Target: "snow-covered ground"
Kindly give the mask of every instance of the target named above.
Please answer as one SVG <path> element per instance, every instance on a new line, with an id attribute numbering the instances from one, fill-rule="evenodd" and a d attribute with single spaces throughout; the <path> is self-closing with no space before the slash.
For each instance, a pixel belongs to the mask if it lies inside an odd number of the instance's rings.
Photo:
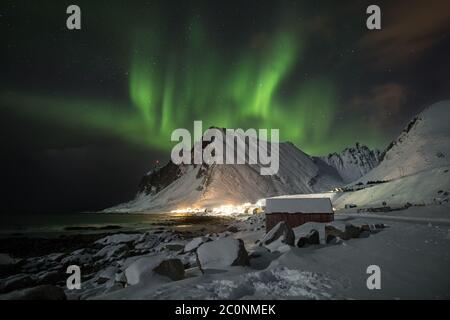
<path id="1" fill-rule="evenodd" d="M 430 207 L 409 208 L 404 212 L 402 220 L 385 219 L 381 216 L 365 216 L 360 218 L 343 214 L 337 216 L 335 225 L 350 223 L 356 225 L 385 223 L 389 226 L 381 231 L 361 238 L 347 240 L 335 245 L 328 244 L 314 245 L 304 248 L 282 245 L 279 250 L 269 251 L 254 243 L 264 235 L 263 229 L 256 230 L 263 221 L 253 218 L 235 224 L 241 231 L 228 236 L 243 239 L 246 247 L 250 253 L 255 253 L 248 266 L 229 267 L 219 271 L 201 273 L 191 269 L 191 276 L 179 281 L 164 282 L 157 285 L 147 285 L 145 282 L 96 297 L 102 299 L 278 299 L 409 299 L 419 298 L 428 299 L 450 298 L 450 278 L 447 273 L 450 268 L 450 223 L 425 223 Z M 378 265 L 381 269 L 381 290 L 369 290 L 365 284 L 369 275 L 366 272 L 368 265 Z M 448 216 L 448 208 L 437 206 L 432 208 L 434 218 L 438 215 Z M 300 227 L 304 232 L 309 228 L 317 228 L 321 225 L 317 223 Z M 410 213 L 415 219 L 421 214 L 423 221 L 406 220 Z"/>
<path id="2" fill-rule="evenodd" d="M 292 237 L 288 245 L 288 232 L 278 233 L 279 238 L 269 243 L 265 230 L 264 214 L 238 216 L 228 227 L 228 231 L 213 234 L 189 235 L 160 229 L 156 229 L 143 233 L 120 233 L 104 236 L 85 248 L 68 253 L 52 253 L 44 256 L 28 258 L 19 261 L 6 256 L 1 263 L 13 266 L 19 273 L 0 280 L 0 299 L 11 297 L 10 290 L 32 287 L 36 285 L 53 283 L 65 288 L 65 268 L 72 264 L 80 265 L 82 274 L 82 290 L 65 290 L 69 299 L 343 299 L 450 299 L 450 213 L 448 207 L 441 205 L 427 205 L 403 210 L 376 214 L 370 213 L 341 212 L 335 215 L 335 221 L 331 223 L 307 223 L 292 230 Z M 378 265 L 381 269 L 381 290 L 369 290 L 365 284 L 369 276 L 366 272 L 369 265 Z M 317 243 L 298 247 L 299 239 L 310 234 L 312 230 L 317 230 L 319 235 Z M 356 236 L 348 236 L 347 228 L 359 230 Z M 338 237 L 330 237 L 329 227 Z"/>

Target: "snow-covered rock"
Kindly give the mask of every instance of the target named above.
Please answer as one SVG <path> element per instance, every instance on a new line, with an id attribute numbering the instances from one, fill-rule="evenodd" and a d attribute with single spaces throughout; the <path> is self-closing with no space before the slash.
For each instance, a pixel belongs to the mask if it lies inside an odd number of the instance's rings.
<path id="1" fill-rule="evenodd" d="M 184 278 L 185 272 L 184 266 L 181 260 L 179 259 L 166 259 L 161 262 L 157 267 L 153 269 L 153 271 L 161 275 L 169 277 L 170 279 L 175 281 L 180 280 Z"/>
<path id="2" fill-rule="evenodd" d="M 104 283 L 109 280 L 114 279 L 115 281 L 116 275 L 117 271 L 118 273 L 118 268 L 114 266 L 110 266 L 100 272 L 99 273 L 97 277 L 97 283 Z"/>
<path id="3" fill-rule="evenodd" d="M 235 239 L 231 237 L 220 238 L 220 239 L 205 243 L 198 247 L 197 252 L 196 250 L 198 264 L 201 270 L 212 269 L 226 269 L 231 266 L 244 266 L 249 264 L 249 258 L 243 242 L 241 239 Z"/>
<path id="4" fill-rule="evenodd" d="M 69 255 L 61 259 L 61 264 L 64 265 L 72 265 L 70 264 L 81 265 L 89 264 L 93 261 L 93 256 L 84 249 L 80 249 L 74 251 Z"/>
<path id="5" fill-rule="evenodd" d="M 118 256 L 117 257 L 126 252 L 130 249 L 128 245 L 124 243 L 122 243 L 117 245 L 115 244 L 108 245 L 99 250 L 94 256 L 94 258 L 98 259 L 99 258 L 103 258 L 107 260 L 114 256 Z"/>
<path id="6" fill-rule="evenodd" d="M 353 147 L 347 148 L 339 153 L 332 153 L 327 156 L 318 158 L 322 160 L 329 165 L 335 168 L 345 183 L 349 183 L 358 179 L 377 166 L 380 160 L 381 154 L 379 150 L 372 150 L 365 146 L 358 143 Z"/>
<path id="7" fill-rule="evenodd" d="M 294 233 L 290 227 L 288 226 L 286 222 L 282 221 L 281 221 L 266 234 L 261 241 L 261 244 L 266 246 L 277 240 L 279 240 L 283 243 L 292 246 L 294 245 L 295 237 Z"/>
<path id="8" fill-rule="evenodd" d="M 316 230 L 312 230 L 305 236 L 300 237 L 297 241 L 297 247 L 303 247 L 307 245 L 311 245 L 320 244 L 320 236 L 318 231 Z"/>
<path id="9" fill-rule="evenodd" d="M 142 235 L 140 234 L 131 234 L 119 233 L 117 234 L 109 235 L 96 241 L 97 244 L 105 245 L 114 244 L 124 243 L 129 242 L 133 242 L 141 239 Z"/>
<path id="10" fill-rule="evenodd" d="M 12 257 L 8 254 L 4 253 L 0 253 L 0 265 L 11 265 L 16 263 L 20 260 Z"/>
<path id="11" fill-rule="evenodd" d="M 162 255 L 149 256 L 141 257 L 125 269 L 125 276 L 129 285 L 134 285 L 144 281 L 148 281 L 158 275 L 163 276 L 167 279 L 178 280 L 184 276 L 184 267 L 182 263 L 179 259 L 167 259 L 166 255 L 162 254 Z"/>
<path id="12" fill-rule="evenodd" d="M 201 245 L 206 242 L 210 241 L 212 240 L 208 237 L 197 237 L 193 239 L 188 243 L 186 244 L 184 248 L 184 252 L 190 252 L 195 250 Z"/>
<path id="13" fill-rule="evenodd" d="M 4 293 L 25 288 L 30 286 L 34 283 L 33 279 L 30 275 L 26 274 L 17 274 L 4 279 L 0 282 L 0 293 Z"/>
<path id="14" fill-rule="evenodd" d="M 19 290 L 14 291 L 4 295 L 0 295 L 0 300 L 66 300 L 66 296 L 63 289 L 59 287 L 50 285 L 41 285 L 36 287 Z"/>

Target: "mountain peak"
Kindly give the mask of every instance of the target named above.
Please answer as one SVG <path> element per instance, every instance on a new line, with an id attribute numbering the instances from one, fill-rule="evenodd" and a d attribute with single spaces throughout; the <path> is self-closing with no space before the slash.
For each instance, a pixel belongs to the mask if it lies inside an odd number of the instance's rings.
<path id="1" fill-rule="evenodd" d="M 377 166 L 380 160 L 380 150 L 372 150 L 366 146 L 356 142 L 355 146 L 349 147 L 338 153 L 330 153 L 328 156 L 320 157 L 320 159 L 329 165 L 335 168 L 345 183 L 349 183 L 358 179 Z"/>

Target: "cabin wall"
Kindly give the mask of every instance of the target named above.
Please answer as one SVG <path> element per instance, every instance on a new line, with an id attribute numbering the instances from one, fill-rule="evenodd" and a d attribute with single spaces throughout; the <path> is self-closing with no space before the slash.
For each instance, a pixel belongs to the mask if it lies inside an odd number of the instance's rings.
<path id="1" fill-rule="evenodd" d="M 303 213 L 271 213 L 266 215 L 266 233 L 270 230 L 281 221 L 285 221 L 292 229 L 303 224 L 307 222 L 324 222 L 322 223 L 330 222 L 334 220 L 334 214 L 326 213 L 313 213 L 309 214 Z"/>

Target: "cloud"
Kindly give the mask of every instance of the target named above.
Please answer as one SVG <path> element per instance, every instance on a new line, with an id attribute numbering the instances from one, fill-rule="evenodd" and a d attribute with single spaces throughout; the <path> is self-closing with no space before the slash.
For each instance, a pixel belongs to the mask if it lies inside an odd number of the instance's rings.
<path id="1" fill-rule="evenodd" d="M 392 7 L 388 6 L 380 6 L 382 11 L 382 30 L 378 31 L 367 31 L 366 35 L 360 40 L 360 45 L 363 49 L 368 51 L 369 58 L 374 61 L 376 66 L 389 66 L 395 64 L 400 64 L 410 62 L 420 58 L 429 49 L 441 41 L 445 39 L 444 33 L 450 29 L 450 1 L 446 0 L 432 0 L 428 1 L 418 0 L 402 0 L 395 3 Z"/>

